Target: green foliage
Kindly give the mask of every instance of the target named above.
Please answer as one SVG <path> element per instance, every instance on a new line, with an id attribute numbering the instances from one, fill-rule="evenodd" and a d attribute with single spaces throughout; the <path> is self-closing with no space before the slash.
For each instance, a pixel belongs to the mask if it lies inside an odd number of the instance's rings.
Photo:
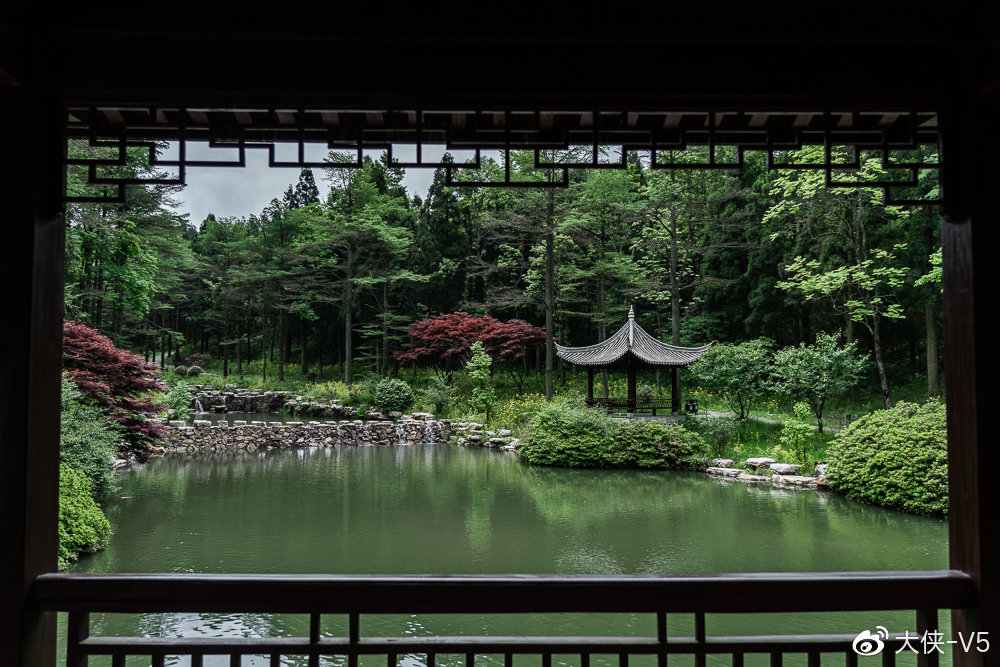
<path id="1" fill-rule="evenodd" d="M 858 383 L 867 364 L 868 356 L 857 356 L 855 343 L 843 346 L 839 345 L 837 336 L 821 333 L 816 336 L 816 344 L 785 348 L 775 353 L 775 383 L 778 390 L 797 398 L 804 399 L 810 406 L 822 432 L 822 421 L 825 404 L 834 395 L 845 392 Z"/>
<path id="2" fill-rule="evenodd" d="M 413 403 L 413 392 L 409 384 L 402 380 L 393 378 L 387 378 L 378 382 L 373 393 L 373 404 L 376 409 L 385 414 L 396 411 L 402 412 L 407 410 Z"/>
<path id="3" fill-rule="evenodd" d="M 455 387 L 449 384 L 442 378 L 435 375 L 430 378 L 422 393 L 423 400 L 434 407 L 435 413 L 439 415 L 444 412 L 445 408 L 452 403 L 455 391 Z"/>
<path id="4" fill-rule="evenodd" d="M 467 371 L 470 378 L 475 384 L 470 401 L 470 405 L 475 411 L 485 414 L 485 423 L 489 424 L 492 410 L 497 400 L 497 394 L 491 378 L 490 371 L 492 364 L 492 358 L 486 353 L 482 341 L 477 341 L 469 348 L 473 356 L 467 365 Z"/>
<path id="5" fill-rule="evenodd" d="M 65 569 L 83 553 L 90 553 L 104 548 L 111 533 L 111 525 L 92 496 L 92 489 L 90 481 L 84 472 L 70 463 L 62 462 L 60 466 L 59 519 L 58 533 L 59 537 L 58 562 L 59 569 Z"/>
<path id="6" fill-rule="evenodd" d="M 94 496 L 101 497 L 114 490 L 113 462 L 117 455 L 118 445 L 123 437 L 121 428 L 114 422 L 108 419 L 98 407 L 81 402 L 82 395 L 73 383 L 63 376 L 62 387 L 60 450 L 60 459 L 85 474 L 91 483 Z"/>
<path id="7" fill-rule="evenodd" d="M 704 444 L 698 435 L 682 429 L 653 422 L 614 419 L 595 409 L 555 403 L 540 410 L 533 421 L 528 438 L 517 450 L 521 459 L 532 464 L 568 467 L 614 467 L 681 468 L 692 466 L 703 453 Z"/>
<path id="8" fill-rule="evenodd" d="M 684 428 L 700 435 L 709 448 L 713 456 L 720 457 L 725 455 L 729 447 L 739 437 L 741 421 L 734 417 L 721 417 L 691 416 L 683 424 Z"/>
<path id="9" fill-rule="evenodd" d="M 693 365 L 691 369 L 703 387 L 723 399 L 740 420 L 744 420 L 748 417 L 753 406 L 765 396 L 770 386 L 772 361 L 771 356 L 772 341 L 764 337 L 736 344 L 726 344 L 716 345 L 709 349 L 700 360 Z"/>
<path id="10" fill-rule="evenodd" d="M 167 405 L 168 409 L 173 410 L 176 414 L 176 419 L 187 419 L 191 413 L 191 396 L 188 390 L 188 386 L 183 383 L 177 383 L 163 396 L 162 401 Z"/>
<path id="11" fill-rule="evenodd" d="M 188 367 L 184 366 L 176 366 L 173 370 L 174 374 L 180 377 L 188 377 Z"/>
<path id="12" fill-rule="evenodd" d="M 890 409 L 877 411 L 861 417 L 836 437 L 828 452 L 830 464 L 826 475 L 832 487 L 852 499 L 919 514 L 946 516 L 948 511 L 948 495 L 946 413 L 943 402 L 931 401 L 923 405 L 901 402 Z"/>
<path id="13" fill-rule="evenodd" d="M 794 416 L 784 423 L 779 441 L 782 447 L 794 452 L 796 462 L 807 466 L 808 462 L 810 445 L 814 438 L 814 431 L 810 424 L 810 406 L 803 402 L 799 402 L 794 405 Z"/>
<path id="14" fill-rule="evenodd" d="M 201 375 L 204 371 L 202 368 L 196 365 L 193 365 L 188 368 L 187 373 L 187 377 L 195 377 Z"/>

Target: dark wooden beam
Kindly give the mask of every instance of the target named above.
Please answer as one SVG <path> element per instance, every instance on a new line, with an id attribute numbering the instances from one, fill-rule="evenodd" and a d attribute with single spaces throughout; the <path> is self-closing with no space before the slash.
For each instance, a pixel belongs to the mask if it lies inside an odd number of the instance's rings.
<path id="1" fill-rule="evenodd" d="M 0 85 L 0 190 L 3 202 L 4 256 L 0 264 L 0 284 L 4 285 L 5 343 L 0 348 L 0 523 L 5 543 L 0 555 L 0 665 L 52 665 L 55 658 L 55 615 L 42 613 L 30 603 L 29 589 L 36 575 L 56 570 L 58 499 L 58 473 L 62 347 L 64 236 L 61 196 L 64 142 L 61 110 L 22 85 Z"/>
<path id="2" fill-rule="evenodd" d="M 1000 178 L 1000 131 L 994 122 L 1000 117 L 1000 93 L 971 93 L 942 115 L 943 192 L 945 199 L 942 227 L 944 310 L 944 346 L 948 425 L 949 485 L 949 534 L 951 566 L 969 573 L 975 581 L 981 601 L 980 609 L 955 612 L 952 624 L 954 632 L 988 631 L 992 637 L 1000 636 L 1000 583 L 997 565 L 1000 561 L 1000 543 L 996 539 L 996 485 L 993 474 L 998 464 L 995 411 L 1000 402 L 1000 356 L 995 353 L 997 302 L 995 287 L 1000 281 L 1000 265 L 995 256 L 1000 243 L 1000 213 L 996 205 L 996 188 Z M 956 665 L 980 664 L 980 654 L 956 652 Z"/>

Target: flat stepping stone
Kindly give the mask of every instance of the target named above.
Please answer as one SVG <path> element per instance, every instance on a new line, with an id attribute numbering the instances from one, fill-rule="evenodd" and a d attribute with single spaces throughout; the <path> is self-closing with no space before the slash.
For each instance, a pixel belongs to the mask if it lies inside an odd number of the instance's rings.
<path id="1" fill-rule="evenodd" d="M 771 471 L 779 475 L 795 475 L 800 470 L 802 466 L 797 464 L 777 463 L 773 463 L 769 466 Z"/>
<path id="2" fill-rule="evenodd" d="M 710 467 L 705 471 L 710 475 L 725 477 L 737 477 L 744 472 L 742 469 L 734 468 L 714 467 Z"/>
<path id="3" fill-rule="evenodd" d="M 790 475 L 775 475 L 770 479 L 775 484 L 783 486 L 795 486 L 807 488 L 815 488 L 817 485 L 816 478 L 810 476 Z"/>

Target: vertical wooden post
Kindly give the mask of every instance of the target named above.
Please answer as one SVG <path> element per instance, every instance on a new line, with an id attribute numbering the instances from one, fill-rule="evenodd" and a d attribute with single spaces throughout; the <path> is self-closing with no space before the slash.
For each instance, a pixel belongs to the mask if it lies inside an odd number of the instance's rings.
<path id="1" fill-rule="evenodd" d="M 676 367 L 671 367 L 671 382 L 672 386 L 671 403 L 671 410 L 672 414 L 678 414 L 681 409 L 681 394 L 679 374 L 680 369 Z"/>
<path id="2" fill-rule="evenodd" d="M 6 343 L 0 347 L 0 516 L 5 545 L 0 553 L 0 665 L 55 665 L 55 614 L 38 612 L 31 603 L 30 588 L 36 575 L 57 570 L 58 477 L 62 348 L 64 229 L 62 205 L 64 142 L 64 120 L 60 106 L 41 99 L 33 87 L 17 82 L 1 82 L 0 91 L 0 181 L 5 235 L 0 280 L 5 289 Z"/>
<path id="3" fill-rule="evenodd" d="M 587 367 L 587 383 L 588 381 L 587 397 L 588 405 L 592 405 L 594 397 L 593 393 L 594 377 L 594 371 L 593 367 Z"/>
<path id="4" fill-rule="evenodd" d="M 1000 637 L 1000 567 L 1000 549 L 995 538 L 997 487 L 993 477 L 998 461 L 993 414 L 1000 402 L 997 378 L 1000 373 L 1000 356 L 995 353 L 996 286 L 1000 280 L 1000 264 L 995 260 L 1000 241 L 1000 210 L 997 206 L 996 184 L 1000 178 L 1000 166 L 996 157 L 1000 148 L 1000 131 L 995 120 L 1000 117 L 1000 96 L 997 92 L 983 93 L 976 91 L 941 115 L 942 194 L 945 198 L 942 223 L 945 363 L 949 473 L 949 546 L 951 567 L 970 573 L 978 589 L 981 609 L 953 611 L 951 632 L 968 634 L 985 630 L 991 638 Z M 988 657 L 975 651 L 965 652 L 956 643 L 953 654 L 955 666 L 979 665 Z"/>
<path id="5" fill-rule="evenodd" d="M 627 393 L 627 413 L 636 413 L 636 371 L 634 366 L 630 366 L 628 370 Z"/>

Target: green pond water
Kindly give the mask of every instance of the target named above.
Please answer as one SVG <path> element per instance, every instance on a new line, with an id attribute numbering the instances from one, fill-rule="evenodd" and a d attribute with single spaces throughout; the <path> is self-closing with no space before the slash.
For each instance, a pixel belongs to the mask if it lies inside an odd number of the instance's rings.
<path id="1" fill-rule="evenodd" d="M 935 569 L 947 567 L 947 522 L 912 516 L 851 502 L 833 494 L 720 481 L 698 473 L 534 468 L 521 464 L 513 454 L 441 445 L 342 447 L 231 454 L 163 457 L 125 473 L 119 493 L 105 504 L 115 532 L 107 551 L 83 558 L 73 572 L 422 573 L 688 573 Z M 528 632 L 555 635 L 656 635 L 652 615 L 609 614 L 593 615 L 553 614 L 505 616 L 432 615 L 362 617 L 364 635 L 504 635 Z M 93 633 L 150 636 L 307 636 L 309 620 L 304 616 L 264 614 L 94 614 Z M 893 632 L 916 631 L 912 612 L 875 612 L 858 614 L 709 615 L 708 634 L 780 634 L 796 632 L 858 632 L 881 625 Z M 669 617 L 671 635 L 693 635 L 693 616 L 680 614 Z M 325 617 L 324 633 L 338 637 L 346 633 L 346 618 Z M 422 656 L 400 656 L 400 665 L 423 664 Z M 803 585 L 802 596 L 822 597 L 823 590 Z M 241 664 L 269 664 L 263 656 Z M 680 656 L 670 665 L 694 665 Z M 577 664 L 570 657 L 555 664 Z M 181 657 L 170 664 L 189 664 Z"/>

